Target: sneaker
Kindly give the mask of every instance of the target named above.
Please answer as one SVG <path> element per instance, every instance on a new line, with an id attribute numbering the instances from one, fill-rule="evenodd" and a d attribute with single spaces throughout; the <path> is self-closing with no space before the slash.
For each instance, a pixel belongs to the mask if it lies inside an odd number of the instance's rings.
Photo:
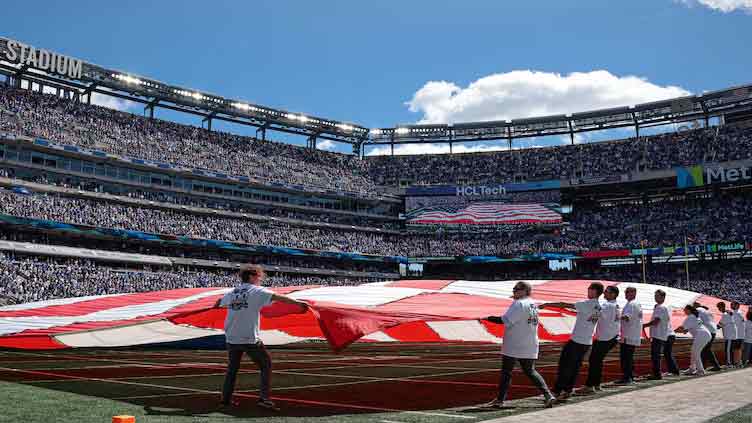
<path id="1" fill-rule="evenodd" d="M 585 396 L 594 395 L 596 392 L 595 388 L 590 386 L 586 386 L 576 391 L 575 391 L 574 395 L 577 396 Z"/>
<path id="2" fill-rule="evenodd" d="M 556 402 L 556 398 L 552 396 L 546 396 L 544 400 L 544 408 L 552 408 L 553 406 Z"/>
<path id="3" fill-rule="evenodd" d="M 556 396 L 556 400 L 557 404 L 559 402 L 565 401 L 569 399 L 571 395 L 571 392 L 568 392 L 564 391 L 566 392 L 561 392 L 560 394 Z"/>
<path id="4" fill-rule="evenodd" d="M 603 389 L 601 385 L 600 384 L 593 387 L 597 393 L 598 392 L 602 391 L 602 389 Z"/>
<path id="5" fill-rule="evenodd" d="M 614 382 L 615 387 L 616 386 L 629 386 L 637 384 L 632 380 L 618 380 Z"/>
<path id="6" fill-rule="evenodd" d="M 693 369 L 687 369 L 687 370 L 683 372 L 683 375 L 689 376 L 693 376 L 697 374 L 697 371 Z"/>
<path id="7" fill-rule="evenodd" d="M 483 408 L 496 409 L 500 409 L 504 408 L 504 404 L 503 401 L 497 398 L 493 400 L 488 403 L 482 405 L 481 407 Z"/>
<path id="8" fill-rule="evenodd" d="M 280 411 L 279 407 L 277 407 L 275 403 L 268 399 L 262 399 L 257 402 L 257 407 L 265 409 L 275 411 Z"/>

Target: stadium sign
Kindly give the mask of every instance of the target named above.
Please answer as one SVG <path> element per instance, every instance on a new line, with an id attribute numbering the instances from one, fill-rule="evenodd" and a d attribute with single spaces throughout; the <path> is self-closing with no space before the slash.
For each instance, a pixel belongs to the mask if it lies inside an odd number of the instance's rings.
<path id="1" fill-rule="evenodd" d="M 27 66 L 36 69 L 51 72 L 56 74 L 74 79 L 81 79 L 82 74 L 83 62 L 80 60 L 43 49 L 39 49 L 27 44 L 12 40 L 7 40 L 2 51 L 5 60 Z"/>
<path id="2" fill-rule="evenodd" d="M 456 187 L 456 196 L 501 196 L 506 195 L 507 191 L 503 185 L 499 185 L 497 186 L 462 186 Z"/>
<path id="3" fill-rule="evenodd" d="M 752 166 L 748 165 L 738 166 L 719 165 L 709 166 L 696 165 L 696 166 L 676 168 L 677 184 L 678 188 L 690 188 L 713 184 L 718 184 L 743 182 L 752 180 Z"/>

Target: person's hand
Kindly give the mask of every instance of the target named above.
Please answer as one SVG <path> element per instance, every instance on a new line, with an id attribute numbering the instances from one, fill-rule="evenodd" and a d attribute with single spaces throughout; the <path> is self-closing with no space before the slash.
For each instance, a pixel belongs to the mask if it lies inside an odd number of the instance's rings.
<path id="1" fill-rule="evenodd" d="M 297 305 L 301 307 L 302 311 L 300 312 L 303 313 L 307 312 L 310 306 L 306 303 L 298 300 Z"/>

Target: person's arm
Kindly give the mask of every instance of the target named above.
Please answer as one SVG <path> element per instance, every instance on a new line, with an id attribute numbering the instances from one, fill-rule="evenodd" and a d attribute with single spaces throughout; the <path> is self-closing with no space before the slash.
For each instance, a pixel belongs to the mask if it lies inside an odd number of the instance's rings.
<path id="1" fill-rule="evenodd" d="M 559 308 L 576 309 L 575 305 L 573 303 L 559 302 L 552 302 L 548 303 L 545 303 L 538 306 L 538 309 L 553 308 Z"/>
<path id="2" fill-rule="evenodd" d="M 214 308 L 224 308 L 221 305 L 222 298 L 218 298 L 213 307 Z"/>
<path id="3" fill-rule="evenodd" d="M 282 295 L 278 294 L 272 294 L 271 301 L 277 301 L 289 304 L 296 305 L 302 308 L 302 313 L 307 311 L 309 307 L 307 303 Z"/>
<path id="4" fill-rule="evenodd" d="M 647 328 L 651 326 L 656 325 L 661 321 L 660 317 L 653 317 L 653 319 L 652 320 L 648 322 L 643 324 L 643 328 Z"/>
<path id="5" fill-rule="evenodd" d="M 675 332 L 685 334 L 689 331 L 682 326 L 681 326 L 677 328 L 676 327 Z"/>

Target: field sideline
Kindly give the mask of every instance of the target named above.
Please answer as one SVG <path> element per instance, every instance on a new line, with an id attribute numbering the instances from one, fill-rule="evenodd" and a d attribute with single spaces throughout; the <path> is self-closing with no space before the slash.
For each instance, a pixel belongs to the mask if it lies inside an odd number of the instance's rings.
<path id="1" fill-rule="evenodd" d="M 332 354 L 323 343 L 271 348 L 274 365 L 272 397 L 282 409 L 278 414 L 256 408 L 258 375 L 251 361 L 244 361 L 236 391 L 241 407 L 220 413 L 217 406 L 226 358 L 223 351 L 152 350 L 148 349 L 132 350 L 0 351 L 0 406 L 4 411 L 0 421 L 32 421 L 107 422 L 115 414 L 133 414 L 139 422 L 195 422 L 197 417 L 206 422 L 226 422 L 228 417 L 275 422 L 303 422 L 317 417 L 340 422 L 446 422 L 479 421 L 539 409 L 539 399 L 532 398 L 517 402 L 517 407 L 510 410 L 488 411 L 473 407 L 495 396 L 499 365 L 499 346 L 486 344 L 375 344 L 357 343 L 341 354 Z M 555 377 L 559 344 L 543 344 L 538 369 L 551 385 Z M 537 392 L 520 373 L 513 379 L 512 400 L 536 396 Z M 607 381 L 620 377 L 617 347 L 608 357 L 604 376 Z M 649 346 L 638 348 L 636 366 L 638 376 L 649 372 Z M 688 343 L 681 341 L 676 348 L 680 363 L 686 367 L 688 360 Z M 620 392 L 636 388 L 620 388 L 608 391 Z M 669 381 L 639 384 L 644 387 Z M 580 381 L 584 381 L 585 364 Z"/>

